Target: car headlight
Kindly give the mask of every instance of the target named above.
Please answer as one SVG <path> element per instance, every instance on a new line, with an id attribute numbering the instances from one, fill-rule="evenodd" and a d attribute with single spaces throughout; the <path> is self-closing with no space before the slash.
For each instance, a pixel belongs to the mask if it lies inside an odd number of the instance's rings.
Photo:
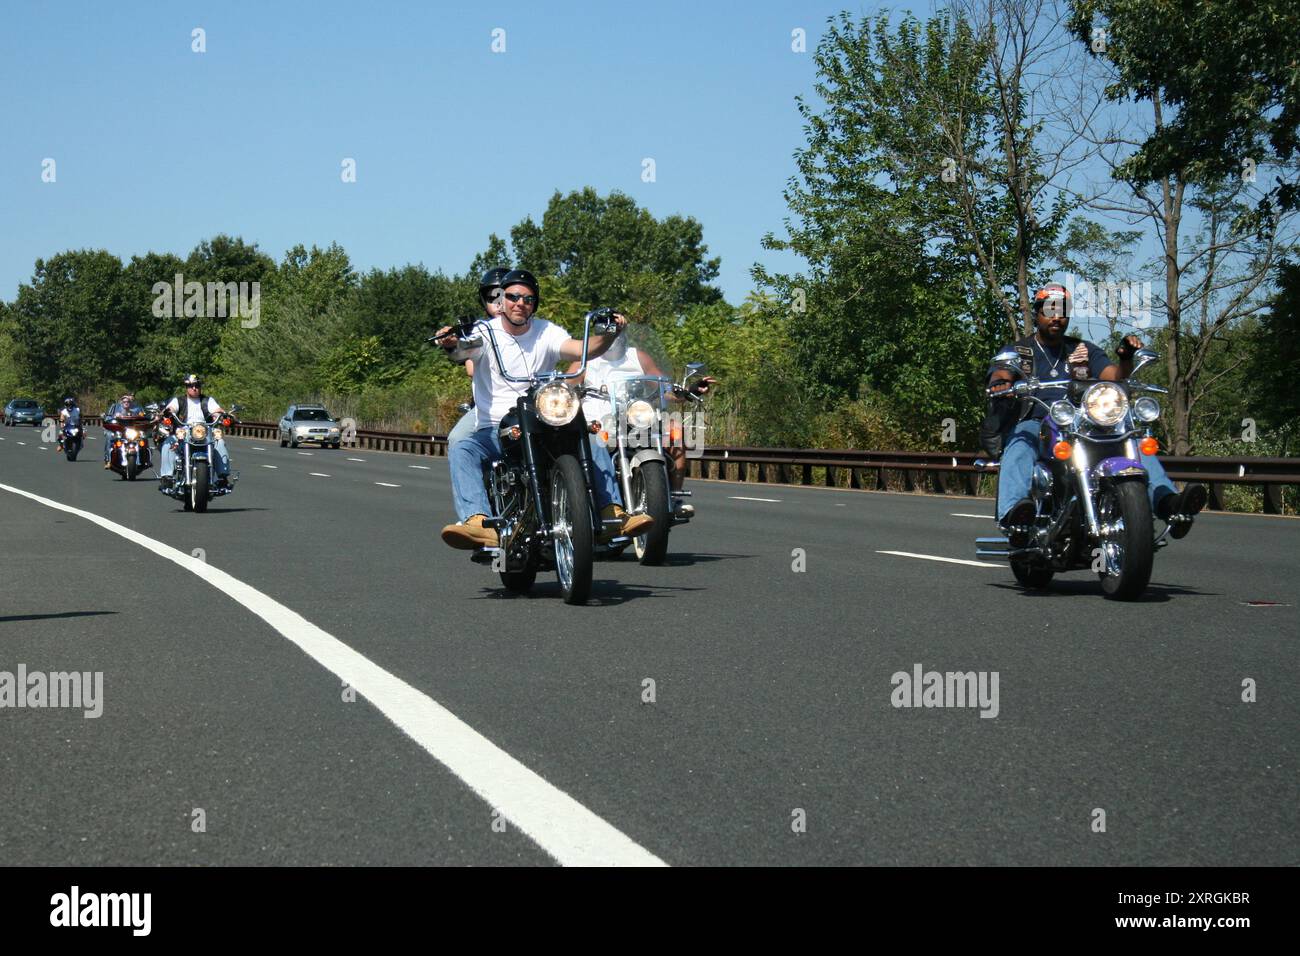
<path id="1" fill-rule="evenodd" d="M 136 440 L 139 436 L 139 432 L 134 428 L 127 428 L 125 431 L 125 436 L 127 440 Z"/>
<path id="2" fill-rule="evenodd" d="M 1103 427 L 1111 427 L 1119 423 L 1128 411 L 1128 399 L 1121 387 L 1109 382 L 1100 382 L 1091 386 L 1085 391 L 1082 404 L 1085 414 L 1093 424 Z"/>
<path id="3" fill-rule="evenodd" d="M 328 430 L 330 434 L 339 434 L 340 430 L 338 427 L 332 427 Z"/>
<path id="4" fill-rule="evenodd" d="M 539 389 L 535 397 L 535 407 L 538 415 L 547 424 L 558 427 L 568 424 L 575 418 L 580 406 L 580 401 L 576 392 L 566 384 L 555 382 L 546 385 Z"/>
<path id="5" fill-rule="evenodd" d="M 1153 398 L 1144 396 L 1135 400 L 1133 404 L 1133 413 L 1136 420 L 1145 423 L 1155 421 L 1161 413 L 1159 402 Z"/>
<path id="6" fill-rule="evenodd" d="M 208 430 L 205 424 L 197 423 L 190 427 L 190 434 L 193 441 L 201 442 L 206 440 Z"/>
<path id="7" fill-rule="evenodd" d="M 638 400 L 633 402 L 628 406 L 626 416 L 629 423 L 634 429 L 649 429 L 654 423 L 656 417 L 654 408 L 646 401 Z"/>
<path id="8" fill-rule="evenodd" d="M 1074 421 L 1075 409 L 1071 403 L 1065 400 L 1060 400 L 1053 403 L 1050 408 L 1050 415 L 1053 421 L 1060 426 L 1068 426 Z"/>

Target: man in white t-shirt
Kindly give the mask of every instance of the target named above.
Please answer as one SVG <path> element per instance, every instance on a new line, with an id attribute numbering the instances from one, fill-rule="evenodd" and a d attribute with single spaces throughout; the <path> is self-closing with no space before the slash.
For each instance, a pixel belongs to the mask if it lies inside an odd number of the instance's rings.
<path id="1" fill-rule="evenodd" d="M 483 465 L 502 456 L 497 426 L 530 386 L 506 380 L 496 366 L 496 357 L 486 347 L 478 354 L 472 383 L 478 425 L 475 431 L 448 449 L 457 522 L 443 528 L 442 537 L 451 547 L 466 550 L 498 546 L 498 532 L 482 525 L 491 510 L 482 478 Z M 536 277 L 524 270 L 513 270 L 500 281 L 504 292 L 504 315 L 483 321 L 492 327 L 506 374 L 522 378 L 551 371 L 558 362 L 580 360 L 584 342 L 571 336 L 560 327 L 533 315 L 540 298 Z M 641 535 L 654 521 L 647 516 L 628 516 L 619 503 L 611 460 L 607 452 L 593 456 L 597 480 L 594 489 L 602 519 L 621 518 L 620 535 Z M 602 355 L 617 336 L 593 336 L 588 348 L 588 358 Z M 453 335 L 441 340 L 447 352 L 457 351 L 460 341 Z M 616 316 L 619 333 L 627 323 L 624 317 Z"/>
<path id="2" fill-rule="evenodd" d="M 163 406 L 163 412 L 169 412 L 184 425 L 207 422 L 225 410 L 214 399 L 202 393 L 202 381 L 197 375 L 191 374 L 183 382 L 186 390 L 184 397 L 174 397 Z M 169 435 L 162 445 L 160 479 L 162 485 L 167 488 L 172 484 L 175 465 L 175 435 Z M 229 460 L 224 440 L 219 439 L 213 445 L 214 470 L 219 482 L 224 481 L 229 471 Z"/>

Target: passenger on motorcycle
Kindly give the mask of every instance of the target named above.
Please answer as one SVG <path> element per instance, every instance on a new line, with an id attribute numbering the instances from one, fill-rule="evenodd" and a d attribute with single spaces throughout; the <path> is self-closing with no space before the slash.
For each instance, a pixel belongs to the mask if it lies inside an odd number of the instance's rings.
<path id="1" fill-rule="evenodd" d="M 1052 282 L 1037 291 L 1033 302 L 1036 332 L 1004 347 L 1019 354 L 1022 375 L 1045 381 L 1068 379 L 1098 379 L 1117 382 L 1128 378 L 1133 370 L 1133 354 L 1144 345 L 1136 335 L 1127 335 L 1118 348 L 1118 366 L 1096 344 L 1063 334 L 1069 322 L 1070 301 L 1067 289 Z M 1036 511 L 1029 494 L 1033 466 L 1040 453 L 1039 429 L 1045 410 L 1037 403 L 994 397 L 980 433 L 982 446 L 994 457 L 1001 456 L 996 509 L 998 520 L 1013 546 L 1023 546 Z M 1184 537 L 1208 498 L 1203 485 L 1190 484 L 1178 493 L 1156 456 L 1140 455 L 1148 476 L 1149 493 L 1154 515 L 1171 522 L 1171 538 Z M 1016 378 L 1008 369 L 990 368 L 990 388 L 996 393 L 1008 390 Z M 1041 392 L 1037 396 L 1048 404 L 1066 396 L 1066 388 Z"/>
<path id="2" fill-rule="evenodd" d="M 478 293 L 480 304 L 486 318 L 490 319 L 504 316 L 502 304 L 504 302 L 501 281 L 511 270 L 506 267 L 496 267 L 485 272 L 481 278 Z M 477 416 L 472 400 L 469 409 L 448 434 L 448 455 L 452 446 L 474 432 L 477 426 Z M 465 359 L 462 364 L 472 381 L 476 362 L 472 359 Z"/>
<path id="3" fill-rule="evenodd" d="M 202 393 L 202 381 L 196 374 L 191 374 L 184 379 L 185 395 L 171 398 L 161 409 L 162 414 L 168 413 L 182 424 L 187 425 L 206 422 L 225 410 L 214 399 Z M 163 487 L 168 487 L 172 484 L 175 465 L 175 451 L 176 439 L 174 434 L 169 434 L 162 446 L 160 477 Z M 214 466 L 217 482 L 225 482 L 229 471 L 229 459 L 223 438 L 213 444 Z"/>
<path id="4" fill-rule="evenodd" d="M 474 370 L 475 431 L 448 449 L 454 500 L 459 522 L 442 528 L 442 538 L 449 546 L 467 551 L 499 545 L 498 532 L 483 525 L 491 510 L 483 483 L 483 465 L 502 456 L 497 427 L 503 416 L 513 408 L 528 386 L 504 380 L 489 349 L 482 350 Z M 525 270 L 513 270 L 501 279 L 505 299 L 503 316 L 482 321 L 492 327 L 507 374 L 523 377 L 549 372 L 559 361 L 581 359 L 583 340 L 570 337 L 560 326 L 532 315 L 540 299 L 537 279 Z M 617 517 L 623 521 L 616 534 L 630 536 L 642 535 L 654 520 L 646 515 L 629 516 L 619 504 L 612 460 L 602 445 L 600 453 L 592 456 L 597 474 L 594 491 L 603 521 Z M 587 357 L 603 355 L 617 334 L 592 336 Z M 454 334 L 442 340 L 443 347 L 451 353 L 460 343 Z M 625 327 L 626 318 L 615 316 L 619 333 Z M 438 334 L 450 331 L 446 326 Z"/>
<path id="5" fill-rule="evenodd" d="M 117 403 L 112 404 L 105 412 L 103 418 L 134 417 L 145 416 L 145 411 L 135 400 L 132 392 L 125 392 Z M 103 465 L 104 469 L 110 469 L 109 460 L 114 434 L 105 430 L 104 434 Z"/>
<path id="6" fill-rule="evenodd" d="M 611 378 L 640 376 L 644 375 L 667 377 L 648 353 L 628 345 L 626 336 L 619 336 L 603 355 L 589 361 L 581 383 L 588 387 L 598 389 L 609 384 Z M 684 444 L 665 442 L 665 451 L 672 463 L 669 480 L 672 491 L 682 491 L 686 470 L 686 454 Z M 611 403 L 608 399 L 591 396 L 584 400 L 584 413 L 588 421 L 600 420 L 610 411 Z M 717 381 L 711 377 L 705 377 L 688 387 L 688 391 L 702 398 Z M 676 504 L 676 510 L 679 515 L 690 518 L 695 513 L 691 504 Z M 591 435 L 592 448 L 605 445 L 598 435 Z M 673 396 L 684 403 L 685 396 L 675 394 L 679 391 L 674 385 Z M 579 362 L 569 365 L 568 372 L 576 372 Z"/>

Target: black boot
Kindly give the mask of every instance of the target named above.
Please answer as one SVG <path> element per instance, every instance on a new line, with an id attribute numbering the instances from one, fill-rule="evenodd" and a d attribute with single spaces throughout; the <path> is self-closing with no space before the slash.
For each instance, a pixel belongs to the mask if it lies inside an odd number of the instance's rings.
<path id="1" fill-rule="evenodd" d="M 1036 514 L 1036 509 L 1033 501 L 1029 498 L 1022 498 L 1012 506 L 1002 520 L 1000 524 L 1008 539 L 1009 546 L 1014 549 L 1025 547 L 1029 542 Z"/>
<path id="2" fill-rule="evenodd" d="M 1182 491 L 1166 495 L 1156 505 L 1156 515 L 1170 523 L 1170 538 L 1181 539 L 1187 535 L 1196 516 L 1205 506 L 1208 500 L 1208 492 L 1205 486 L 1193 483 L 1185 486 Z"/>

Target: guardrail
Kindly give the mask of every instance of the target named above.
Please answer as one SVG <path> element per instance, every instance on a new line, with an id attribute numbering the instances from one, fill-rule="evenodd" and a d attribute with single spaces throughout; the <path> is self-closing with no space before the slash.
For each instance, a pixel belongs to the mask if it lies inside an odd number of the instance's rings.
<path id="1" fill-rule="evenodd" d="M 774 484 L 842 486 L 853 488 L 978 496 L 981 474 L 972 464 L 979 454 L 967 452 L 862 451 L 846 449 L 796 449 L 741 447 L 707 447 L 699 457 L 688 458 L 688 475 L 697 478 Z M 1300 458 L 1164 456 L 1160 458 L 1172 480 L 1196 480 L 1208 485 L 1210 510 L 1222 510 L 1224 485 L 1254 486 L 1262 489 L 1264 513 L 1282 513 L 1282 487 L 1300 484 Z M 446 436 L 358 429 L 347 447 L 433 456 L 447 455 Z M 231 434 L 278 442 L 278 423 L 241 422 L 234 427 Z M 85 424 L 98 425 L 98 416 L 82 416 Z"/>

